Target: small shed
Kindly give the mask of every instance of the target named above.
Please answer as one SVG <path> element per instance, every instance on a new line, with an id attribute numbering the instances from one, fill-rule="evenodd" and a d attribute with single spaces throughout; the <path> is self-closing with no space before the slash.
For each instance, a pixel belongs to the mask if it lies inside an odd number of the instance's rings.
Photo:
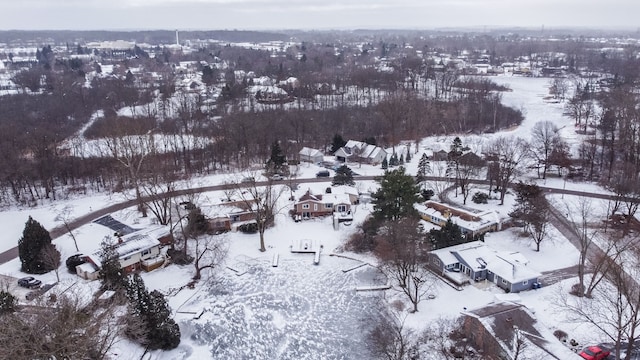
<path id="1" fill-rule="evenodd" d="M 94 264 L 90 262 L 86 262 L 84 263 L 76 266 L 76 274 L 82 278 L 88 280 L 97 280 L 99 276 L 99 271 L 98 267 Z"/>

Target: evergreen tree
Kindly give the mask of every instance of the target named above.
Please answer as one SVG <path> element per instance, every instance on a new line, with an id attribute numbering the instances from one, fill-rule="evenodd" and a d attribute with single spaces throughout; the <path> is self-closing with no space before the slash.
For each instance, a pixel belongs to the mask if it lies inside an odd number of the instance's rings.
<path id="1" fill-rule="evenodd" d="M 404 159 L 404 155 L 402 154 L 401 153 L 399 160 L 399 164 L 400 166 L 404 165 L 405 161 Z"/>
<path id="2" fill-rule="evenodd" d="M 417 212 L 413 205 L 419 201 L 419 190 L 415 183 L 413 177 L 405 173 L 405 168 L 401 167 L 395 170 L 385 172 L 384 176 L 378 180 L 380 187 L 378 191 L 373 194 L 374 211 L 374 215 L 377 219 L 395 221 L 401 218 L 417 216 Z"/>
<path id="3" fill-rule="evenodd" d="M 389 166 L 388 161 L 386 157 L 384 157 L 382 161 L 381 166 L 382 169 L 387 170 Z"/>
<path id="4" fill-rule="evenodd" d="M 271 147 L 271 153 L 270 157 L 267 162 L 266 171 L 270 174 L 276 174 L 287 175 L 286 157 L 283 152 L 278 141 L 274 141 Z"/>
<path id="5" fill-rule="evenodd" d="M 131 338 L 152 350 L 158 349 L 167 350 L 176 348 L 180 342 L 180 331 L 179 327 L 171 317 L 171 312 L 163 295 L 156 290 L 149 293 L 142 279 L 138 274 L 135 273 L 127 285 L 127 295 L 129 302 L 129 316 L 130 322 L 124 332 Z"/>
<path id="6" fill-rule="evenodd" d="M 461 244 L 466 242 L 466 237 L 463 235 L 459 226 L 451 221 L 451 219 L 448 219 L 445 225 L 440 229 L 433 229 L 429 231 L 428 237 L 432 244 L 434 249 L 439 249 L 457 245 Z"/>
<path id="7" fill-rule="evenodd" d="M 343 165 L 336 169 L 335 175 L 332 181 L 332 185 L 355 185 L 354 177 L 353 172 L 347 165 Z"/>
<path id="8" fill-rule="evenodd" d="M 411 155 L 410 147 L 408 145 L 407 147 L 406 155 L 405 159 L 405 162 L 408 163 L 410 162 L 412 158 Z"/>
<path id="9" fill-rule="evenodd" d="M 418 164 L 418 168 L 416 178 L 416 182 L 420 183 L 424 182 L 427 174 L 431 173 L 431 168 L 429 158 L 426 154 L 427 153 L 423 153 L 420 159 Z"/>
<path id="10" fill-rule="evenodd" d="M 51 237 L 49 233 L 40 223 L 36 221 L 30 216 L 23 231 L 23 235 L 20 239 L 18 244 L 19 256 L 22 266 L 22 271 L 33 274 L 43 274 L 54 269 L 42 259 L 42 252 L 47 246 L 51 245 Z"/>
<path id="11" fill-rule="evenodd" d="M 331 151 L 332 154 L 336 152 L 337 150 L 346 145 L 347 142 L 343 139 L 341 135 L 337 134 L 335 134 L 332 140 Z"/>
<path id="12" fill-rule="evenodd" d="M 17 302 L 17 301 L 16 297 L 12 295 L 12 294 L 6 291 L 2 290 L 1 292 L 0 290 L 0 315 L 13 312 L 16 310 Z"/>
<path id="13" fill-rule="evenodd" d="M 101 265 L 99 272 L 100 277 L 102 281 L 101 290 L 124 291 L 127 287 L 127 276 L 119 261 L 119 254 L 116 249 L 116 245 L 112 243 L 111 237 L 105 237 L 102 242 L 101 245 L 100 257 Z"/>
<path id="14" fill-rule="evenodd" d="M 156 349 L 168 350 L 176 348 L 179 344 L 181 335 L 179 327 L 171 317 L 171 312 L 163 294 L 155 290 L 150 293 L 150 301 L 149 328 L 149 349 Z"/>
<path id="15" fill-rule="evenodd" d="M 393 167 L 398 166 L 399 163 L 398 158 L 396 153 L 393 153 L 390 158 L 389 162 L 389 166 Z"/>

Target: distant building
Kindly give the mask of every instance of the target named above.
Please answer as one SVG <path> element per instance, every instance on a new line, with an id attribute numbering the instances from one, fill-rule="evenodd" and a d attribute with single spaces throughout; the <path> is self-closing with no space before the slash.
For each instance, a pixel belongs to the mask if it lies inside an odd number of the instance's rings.
<path id="1" fill-rule="evenodd" d="M 337 160 L 341 162 L 353 162 L 364 163 L 374 165 L 380 165 L 387 156 L 387 152 L 380 147 L 362 142 L 358 141 L 350 140 L 344 146 L 337 150 L 334 154 Z"/>
<path id="2" fill-rule="evenodd" d="M 299 152 L 300 161 L 303 162 L 308 162 L 316 164 L 318 164 L 322 162 L 324 158 L 324 154 L 319 150 L 311 148 L 305 147 L 303 147 Z"/>

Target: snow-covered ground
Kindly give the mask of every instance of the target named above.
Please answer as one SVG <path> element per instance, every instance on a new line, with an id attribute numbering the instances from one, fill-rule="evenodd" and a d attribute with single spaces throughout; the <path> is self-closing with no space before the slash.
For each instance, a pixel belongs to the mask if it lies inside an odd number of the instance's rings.
<path id="1" fill-rule="evenodd" d="M 183 288 L 193 275 L 193 267 L 174 265 L 143 274 L 147 286 L 170 294 L 168 301 L 181 328 L 182 342 L 176 350 L 147 354 L 148 359 L 370 359 L 365 341 L 367 330 L 389 301 L 404 298 L 396 290 L 359 292 L 356 287 L 382 285 L 387 281 L 375 266 L 375 259 L 369 256 L 342 252 L 342 245 L 372 209 L 372 204 L 360 204 L 355 207 L 353 225 L 334 229 L 330 218 L 296 223 L 283 212 L 277 216 L 276 225 L 265 233 L 267 252 L 258 252 L 258 236 L 231 232 L 220 236 L 228 245 L 229 252 L 225 263 L 210 274 L 193 289 Z M 562 117 L 562 104 L 546 104 L 541 98 L 547 94 L 548 79 L 508 77 L 496 77 L 497 82 L 508 84 L 514 90 L 503 95 L 506 104 L 523 109 L 526 119 L 517 129 L 467 141 L 472 142 L 487 141 L 491 136 L 508 135 L 529 138 L 533 124 L 541 120 L 552 120 L 560 126 L 571 126 L 571 120 Z M 0 243 L 0 252 L 16 245 L 28 216 L 32 216 L 48 228 L 62 224 L 55 218 L 67 208 L 71 218 L 125 199 L 121 195 L 99 195 L 67 200 L 26 209 L 6 209 L 0 213 L 0 222 L 6 225 Z M 519 251 L 531 261 L 531 268 L 541 272 L 568 267 L 577 264 L 578 252 L 554 228 L 541 245 L 541 252 L 536 252 L 531 240 L 521 237 L 515 229 L 486 235 L 487 244 L 499 250 Z M 418 331 L 438 318 L 458 316 L 464 308 L 471 309 L 494 301 L 501 290 L 487 284 L 478 287 L 468 286 L 461 292 L 445 285 L 432 289 L 433 299 L 423 300 L 419 306 L 419 312 L 407 315 L 406 325 Z M 596 331 L 569 323 L 555 310 L 554 297 L 563 283 L 520 294 L 520 301 L 535 311 L 537 318 L 551 330 L 562 329 L 582 343 L 602 341 Z M 110 229 L 91 223 L 74 232 L 81 252 L 88 253 L 97 249 L 101 240 L 112 233 Z M 300 238 L 320 242 L 323 246 L 319 265 L 313 265 L 313 254 L 291 254 L 289 245 Z M 120 341 L 112 351 L 118 359 L 139 359 L 144 351 L 127 341 Z M 113 214 L 118 219 L 136 228 L 150 226 L 151 220 L 139 218 L 133 208 Z M 247 174 L 223 174 L 191 181 L 190 187 L 211 185 L 239 179 Z M 54 240 L 64 259 L 77 251 L 69 234 Z M 96 288 L 93 284 L 67 273 L 63 267 L 60 272 L 63 281 L 79 289 Z M 19 259 L 0 265 L 0 274 L 21 278 Z M 298 198 L 308 189 L 321 194 L 330 185 L 329 180 L 325 183 L 302 184 L 294 196 Z M 495 199 L 481 209 L 509 213 L 514 197 L 508 194 L 505 205 L 499 206 Z M 448 147 L 452 138 L 439 137 L 421 141 L 420 152 L 439 143 Z M 303 163 L 298 169 L 300 178 L 313 177 L 320 167 Z M 353 170 L 362 175 L 374 175 L 383 173 L 378 167 L 353 165 Z M 363 192 L 376 190 L 377 184 L 371 181 L 357 181 L 356 187 Z M 225 194 L 212 192 L 201 195 L 201 200 L 223 198 Z M 420 153 L 406 166 L 409 173 L 415 173 Z M 568 187 L 562 180 L 548 179 L 545 186 Z M 55 283 L 55 275 L 50 273 L 38 277 L 45 283 Z M 571 197 L 555 196 L 554 201 L 571 204 Z M 279 255 L 278 267 L 272 267 L 274 253 Z M 571 189 L 581 189 L 584 185 L 571 183 Z M 345 272 L 362 263 L 370 264 Z M 603 191 L 591 185 L 585 189 Z M 452 196 L 452 201 L 462 201 Z M 288 196 L 282 196 L 284 204 Z"/>

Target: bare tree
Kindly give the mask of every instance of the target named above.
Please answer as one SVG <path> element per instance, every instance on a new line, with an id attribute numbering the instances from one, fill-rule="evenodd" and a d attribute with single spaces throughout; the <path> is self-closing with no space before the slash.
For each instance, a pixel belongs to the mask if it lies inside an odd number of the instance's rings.
<path id="1" fill-rule="evenodd" d="M 609 338 L 615 345 L 614 349 L 615 357 L 619 359 L 622 350 L 626 350 L 626 360 L 631 359 L 634 343 L 637 339 L 640 326 L 640 288 L 636 280 L 639 274 L 636 262 L 629 263 L 621 257 L 615 260 L 609 259 L 611 262 L 607 277 L 608 281 L 594 290 L 592 299 L 586 297 L 570 299 L 565 292 L 561 291 L 558 295 L 558 303 L 569 316 L 569 320 L 579 323 L 587 323 L 596 328 L 603 335 Z"/>
<path id="2" fill-rule="evenodd" d="M 524 172 L 528 165 L 528 160 L 530 156 L 530 145 L 523 138 L 499 137 L 490 144 L 485 152 L 491 160 L 496 164 L 495 169 L 495 179 L 500 192 L 500 205 L 504 204 L 505 195 L 512 182 Z"/>
<path id="3" fill-rule="evenodd" d="M 578 272 L 578 288 L 574 290 L 576 295 L 580 297 L 585 294 L 585 273 L 587 269 L 587 265 L 589 250 L 593 242 L 593 238 L 597 235 L 598 231 L 597 229 L 590 230 L 589 225 L 589 219 L 594 210 L 590 199 L 582 197 L 578 199 L 576 208 L 571 207 L 567 202 L 566 207 L 566 212 L 573 229 L 578 236 L 579 242 L 578 251 L 579 249 Z"/>
<path id="4" fill-rule="evenodd" d="M 192 279 L 197 280 L 201 279 L 202 271 L 209 268 L 211 270 L 217 267 L 225 258 L 228 250 L 224 238 L 219 236 L 211 235 L 198 236 L 195 240 L 193 249 L 194 253 L 194 263 L 195 273 Z"/>
<path id="5" fill-rule="evenodd" d="M 412 312 L 417 312 L 420 301 L 426 296 L 427 292 L 435 288 L 436 282 L 431 272 L 427 270 L 421 260 L 422 256 L 420 246 L 421 235 L 418 226 L 417 219 L 409 218 L 402 218 L 396 221 L 388 221 L 380 228 L 375 252 L 382 262 L 382 269 L 389 277 L 396 280 L 401 290 L 406 296 L 413 306 Z"/>
<path id="6" fill-rule="evenodd" d="M 254 213 L 260 239 L 260 246 L 259 250 L 263 252 L 266 251 L 265 241 L 264 236 L 266 229 L 273 225 L 275 219 L 275 215 L 279 213 L 282 209 L 279 204 L 280 198 L 284 191 L 284 187 L 276 185 L 270 181 L 262 185 L 258 185 L 254 176 L 247 176 L 244 182 L 239 182 L 236 184 L 238 189 L 239 195 L 246 208 Z"/>
<path id="7" fill-rule="evenodd" d="M 557 126 L 550 121 L 542 121 L 535 123 L 532 132 L 532 136 L 531 143 L 534 157 L 537 160 L 538 176 L 546 180 L 546 174 L 550 165 L 549 160 L 557 137 L 559 137 L 559 130 Z M 542 167 L 542 174 L 540 174 L 540 167 Z"/>
<path id="8" fill-rule="evenodd" d="M 3 345 L 3 357 L 13 359 L 57 358 L 82 359 L 88 358 L 101 360 L 106 359 L 121 332 L 114 305 L 91 306 L 80 295 L 68 292 L 63 295 L 57 294 L 54 308 L 44 303 L 39 303 L 20 312 L 0 316 L 0 339 Z"/>
<path id="9" fill-rule="evenodd" d="M 175 174 L 168 170 L 157 172 L 153 174 L 144 181 L 141 180 L 140 187 L 144 196 L 145 207 L 149 209 L 161 225 L 168 225 L 171 221 L 171 213 L 172 197 L 176 189 L 176 183 L 177 178 Z"/>
<path id="10" fill-rule="evenodd" d="M 54 220 L 62 222 L 65 228 L 71 237 L 75 245 L 76 251 L 79 251 L 77 240 L 73 231 L 71 227 L 71 218 L 72 206 L 67 205 L 57 215 Z"/>
<path id="11" fill-rule="evenodd" d="M 414 358 L 413 355 L 417 352 L 416 345 L 415 334 L 405 326 L 407 314 L 402 314 L 403 310 L 402 303 L 398 302 L 393 304 L 389 310 L 384 315 L 380 317 L 375 327 L 367 334 L 371 344 L 371 352 L 376 358 L 388 360 L 408 360 Z"/>
<path id="12" fill-rule="evenodd" d="M 54 244 L 45 244 L 41 250 L 39 256 L 40 260 L 44 265 L 47 269 L 53 269 L 55 273 L 57 282 L 61 281 L 59 275 L 59 270 L 61 263 L 61 255 Z"/>
<path id="13" fill-rule="evenodd" d="M 155 150 L 154 138 L 152 134 L 132 135 L 126 135 L 114 133 L 109 137 L 105 139 L 105 143 L 112 157 L 122 165 L 127 171 L 135 192 L 135 197 L 138 202 L 138 209 L 142 214 L 143 218 L 147 216 L 146 207 L 142 198 L 141 185 L 141 172 L 142 166 L 145 161 Z"/>

